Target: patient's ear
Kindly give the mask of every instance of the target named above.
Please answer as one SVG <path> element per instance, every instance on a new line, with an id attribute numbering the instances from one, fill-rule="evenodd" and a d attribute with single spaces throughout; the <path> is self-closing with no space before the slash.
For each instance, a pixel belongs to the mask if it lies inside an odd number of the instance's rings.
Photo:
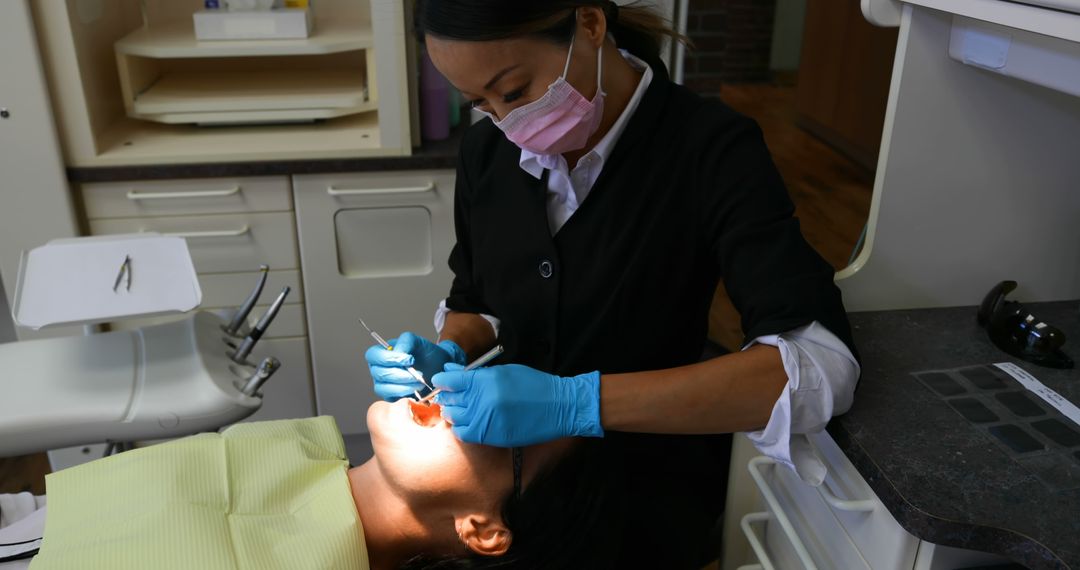
<path id="1" fill-rule="evenodd" d="M 459 538 L 469 549 L 478 554 L 488 556 L 500 556 L 505 554 L 509 548 L 512 541 L 511 532 L 501 520 L 478 514 L 470 514 L 455 521 Z"/>

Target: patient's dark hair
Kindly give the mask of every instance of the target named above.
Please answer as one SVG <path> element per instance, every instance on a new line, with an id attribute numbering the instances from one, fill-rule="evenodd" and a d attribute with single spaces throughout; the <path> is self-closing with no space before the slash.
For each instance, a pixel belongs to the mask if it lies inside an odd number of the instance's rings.
<path id="1" fill-rule="evenodd" d="M 621 461 L 601 439 L 582 439 L 567 454 L 536 476 L 517 498 L 511 492 L 504 500 L 501 517 L 512 533 L 511 545 L 506 554 L 498 557 L 482 556 L 463 549 L 462 554 L 454 556 L 417 556 L 400 566 L 400 570 L 445 570 L 499 568 L 529 569 L 610 568 L 616 563 L 623 527 L 625 497 L 621 491 Z M 524 461 L 528 464 L 529 458 L 527 452 Z"/>
<path id="2" fill-rule="evenodd" d="M 583 7 L 598 7 L 603 9 L 607 18 L 609 31 L 619 48 L 629 51 L 652 65 L 659 61 L 662 43 L 665 37 L 686 43 L 687 39 L 672 28 L 652 5 L 637 2 L 619 7 L 609 0 L 417 0 L 415 16 L 417 36 L 421 38 L 426 34 L 447 39 L 469 41 L 490 41 L 525 36 L 536 36 L 562 44 L 570 43 L 575 27 L 575 9 Z"/>

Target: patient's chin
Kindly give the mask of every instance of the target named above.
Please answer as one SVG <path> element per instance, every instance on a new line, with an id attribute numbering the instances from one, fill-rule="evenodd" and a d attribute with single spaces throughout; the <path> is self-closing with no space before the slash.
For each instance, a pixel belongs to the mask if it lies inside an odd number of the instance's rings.
<path id="1" fill-rule="evenodd" d="M 374 403 L 369 407 L 367 412 L 366 421 L 369 433 L 374 437 L 381 433 L 384 433 L 392 429 L 393 420 L 392 419 L 394 408 L 393 404 L 381 400 Z"/>

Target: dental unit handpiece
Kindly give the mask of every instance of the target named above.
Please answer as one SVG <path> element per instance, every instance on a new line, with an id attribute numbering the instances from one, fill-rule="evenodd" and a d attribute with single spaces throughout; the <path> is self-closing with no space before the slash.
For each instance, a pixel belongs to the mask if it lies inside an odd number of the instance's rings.
<path id="1" fill-rule="evenodd" d="M 369 333 L 376 342 L 385 350 L 392 351 L 393 348 L 383 337 L 366 325 L 363 319 L 359 319 L 361 324 Z M 411 366 L 407 368 L 407 372 L 415 379 L 429 389 L 435 389 L 429 382 L 425 380 L 422 373 Z"/>
<path id="2" fill-rule="evenodd" d="M 230 323 L 226 326 L 225 331 L 228 335 L 235 337 L 239 336 L 239 331 L 260 297 L 268 278 L 269 266 L 264 264 L 259 267 L 261 274 L 255 288 L 237 310 Z"/>
<path id="3" fill-rule="evenodd" d="M 239 364 L 247 364 L 246 360 L 257 343 L 261 338 L 279 311 L 285 299 L 291 290 L 290 286 L 285 286 L 277 298 L 236 350 L 230 357 L 235 362 Z"/>
<path id="4" fill-rule="evenodd" d="M 492 349 L 469 364 L 463 370 L 468 371 L 481 367 L 485 365 L 503 353 L 505 348 L 501 345 L 497 345 Z M 417 400 L 421 403 L 428 403 L 443 390 L 441 388 L 434 390 L 425 396 Z"/>
<path id="5" fill-rule="evenodd" d="M 252 397 L 256 396 L 263 385 L 280 367 L 281 363 L 277 358 L 271 357 L 266 357 L 259 365 L 253 374 L 247 381 L 241 390 L 244 394 Z"/>

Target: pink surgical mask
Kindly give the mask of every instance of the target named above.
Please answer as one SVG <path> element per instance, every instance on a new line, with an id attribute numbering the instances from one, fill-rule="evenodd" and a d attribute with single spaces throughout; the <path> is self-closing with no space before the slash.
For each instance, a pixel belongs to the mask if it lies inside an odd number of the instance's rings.
<path id="1" fill-rule="evenodd" d="M 573 50 L 572 39 L 563 75 L 550 85 L 544 96 L 537 100 L 512 110 L 502 121 L 495 121 L 495 125 L 501 129 L 509 140 L 521 148 L 542 155 L 560 154 L 582 149 L 598 128 L 603 115 L 605 93 L 602 89 L 602 45 L 599 51 L 597 75 L 597 93 L 590 102 L 566 80 Z"/>

